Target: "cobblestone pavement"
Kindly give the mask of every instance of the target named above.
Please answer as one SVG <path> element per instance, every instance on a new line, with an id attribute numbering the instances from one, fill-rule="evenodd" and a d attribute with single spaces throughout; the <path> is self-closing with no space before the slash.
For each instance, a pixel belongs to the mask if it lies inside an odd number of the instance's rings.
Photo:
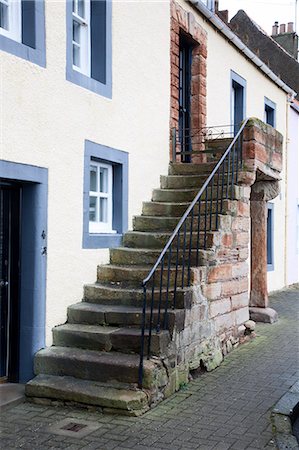
<path id="1" fill-rule="evenodd" d="M 4 412 L 1 418 L 0 449 L 22 448 L 27 449 L 96 449 L 105 450 L 112 449 L 125 450 L 134 449 L 138 450 L 157 449 L 161 450 L 214 449 L 220 450 L 231 449 L 240 450 L 244 449 L 251 450 L 265 448 L 274 448 L 271 431 L 270 416 L 271 409 L 277 401 L 299 378 L 299 290 L 294 288 L 276 294 L 271 297 L 271 306 L 278 310 L 279 322 L 272 325 L 258 324 L 256 339 L 239 347 L 227 356 L 221 366 L 212 372 L 203 374 L 185 388 L 140 418 L 129 418 L 121 416 L 114 416 L 72 408 L 38 406 L 27 403 L 16 406 Z M 98 425 L 98 429 L 80 439 L 52 434 L 47 430 L 47 426 L 66 418 L 84 420 Z"/>

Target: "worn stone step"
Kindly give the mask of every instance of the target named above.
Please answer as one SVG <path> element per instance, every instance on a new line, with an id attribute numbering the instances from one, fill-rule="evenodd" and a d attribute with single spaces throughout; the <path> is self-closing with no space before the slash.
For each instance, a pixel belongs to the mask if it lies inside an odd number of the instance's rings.
<path id="1" fill-rule="evenodd" d="M 110 251 L 110 264 L 131 265 L 154 265 L 160 255 L 160 250 L 136 248 L 124 247 L 112 249 Z M 211 261 L 213 258 L 213 251 L 209 250 L 198 250 L 198 260 L 197 257 L 197 253 L 196 249 L 192 249 L 191 254 L 191 264 L 194 266 L 198 265 L 202 266 L 206 265 L 208 260 Z M 176 260 L 176 251 L 172 253 L 171 261 L 173 264 Z M 182 257 L 182 249 L 179 253 L 179 261 Z"/>
<path id="2" fill-rule="evenodd" d="M 26 384 L 25 389 L 25 393 L 27 397 L 32 397 L 52 399 L 78 403 L 82 404 L 98 406 L 108 410 L 114 409 L 119 411 L 119 414 L 126 414 L 135 416 L 142 414 L 147 411 L 149 407 L 148 402 L 148 398 L 145 392 L 139 389 L 130 389 L 130 386 L 124 387 L 123 388 L 110 386 L 108 384 L 66 376 L 59 376 L 40 374 Z"/>
<path id="3" fill-rule="evenodd" d="M 171 236 L 171 232 L 148 232 L 134 231 L 126 232 L 123 238 L 123 244 L 125 247 L 162 249 L 166 244 Z M 202 249 L 204 246 L 204 242 L 206 242 L 206 248 L 210 249 L 216 245 L 219 245 L 219 233 L 216 231 L 208 231 L 207 233 L 201 232 L 199 234 L 199 245 Z M 196 248 L 197 244 L 197 239 L 194 235 L 191 242 L 191 248 Z M 186 234 L 186 248 L 189 248 L 190 238 L 190 234 L 188 231 Z M 183 231 L 182 229 L 180 240 L 181 246 L 183 241 Z M 173 250 L 177 243 L 177 238 L 174 238 L 173 245 Z"/>
<path id="4" fill-rule="evenodd" d="M 122 283 L 104 284 L 94 283 L 96 284 L 84 285 L 84 301 L 90 303 L 116 305 L 141 307 L 143 306 L 144 296 L 142 288 L 134 288 L 120 285 Z M 187 288 L 181 289 L 178 287 L 176 294 L 176 308 L 180 309 L 185 308 L 190 306 L 191 296 L 191 291 Z M 161 303 L 163 308 L 167 299 L 167 290 L 163 285 L 161 293 Z M 158 307 L 160 300 L 160 292 L 156 289 L 154 292 L 154 307 Z M 173 307 L 173 298 L 174 296 L 172 288 L 168 292 L 168 299 L 169 307 Z M 147 303 L 148 306 L 151 299 L 151 290 L 147 289 Z"/>
<path id="5" fill-rule="evenodd" d="M 142 308 L 140 307 L 91 303 L 83 302 L 68 306 L 68 323 L 78 324 L 101 325 L 123 326 L 140 327 L 142 318 Z M 170 309 L 168 312 L 168 330 L 172 333 L 174 325 L 179 332 L 182 328 L 184 323 L 185 313 L 185 309 Z M 151 310 L 150 312 L 150 305 L 149 303 L 146 312 L 146 327 L 150 326 L 149 325 Z M 153 322 L 157 323 L 158 320 L 159 310 L 155 308 L 152 313 Z M 161 323 L 164 323 L 164 310 L 160 310 L 160 317 Z"/>
<path id="6" fill-rule="evenodd" d="M 170 163 L 169 165 L 169 169 L 168 171 L 169 175 L 188 175 L 205 174 L 209 175 L 212 171 L 215 166 L 216 166 L 216 162 L 211 162 L 213 163 L 201 163 L 197 164 L 189 163 Z"/>
<path id="7" fill-rule="evenodd" d="M 140 286 L 142 282 L 148 275 L 152 267 L 151 265 L 145 267 L 132 265 L 128 266 L 114 265 L 108 264 L 110 265 L 102 265 L 98 267 L 97 276 L 97 280 L 99 283 L 104 282 L 120 282 L 124 284 Z M 165 267 L 163 272 L 162 279 L 165 286 L 169 281 L 169 286 L 174 286 L 175 279 L 180 280 L 184 279 L 184 285 L 186 285 L 190 276 L 190 283 L 192 284 L 195 278 L 199 282 L 205 280 L 204 273 L 206 268 L 202 267 L 199 267 L 195 269 L 191 268 L 189 275 L 188 273 L 187 266 L 183 269 L 180 264 L 184 261 L 178 261 L 179 264 L 176 268 L 175 264 L 169 268 L 169 272 L 167 269 L 168 260 L 166 259 Z M 188 254 L 185 254 L 185 258 L 184 263 L 187 263 Z M 199 272 L 202 274 L 199 280 Z"/>
<path id="8" fill-rule="evenodd" d="M 195 189 L 199 190 L 203 185 L 208 178 L 210 174 L 206 175 L 205 173 L 201 175 L 186 175 L 184 176 L 180 175 L 176 175 L 160 176 L 160 189 Z M 220 187 L 223 181 L 223 183 L 227 182 L 228 174 L 220 172 L 218 176 L 216 173 L 214 184 L 216 187 L 217 183 Z M 219 175 L 219 180 L 217 179 Z"/>
<path id="9" fill-rule="evenodd" d="M 143 202 L 142 215 L 147 216 L 177 217 L 181 218 L 189 206 L 191 202 Z M 222 214 L 228 213 L 232 201 L 226 199 L 222 201 Z M 207 202 L 207 210 L 209 213 L 212 208 L 212 212 L 216 212 L 217 208 L 217 201 Z M 198 214 L 198 203 L 194 207 L 194 215 Z M 218 204 L 218 211 L 220 214 L 220 201 Z M 205 202 L 202 202 L 202 208 L 206 207 L 205 206 Z"/>
<path id="10" fill-rule="evenodd" d="M 140 353 L 141 345 L 141 328 L 134 328 L 114 327 L 106 325 L 68 324 L 53 327 L 53 346 L 73 347 L 92 350 L 103 351 L 118 351 L 126 353 Z M 157 355 L 165 353 L 170 339 L 168 330 L 161 330 L 158 334 L 154 329 L 151 336 L 151 344 L 152 354 Z M 148 332 L 146 329 L 145 334 L 145 345 L 147 344 L 148 338 Z"/>
<path id="11" fill-rule="evenodd" d="M 158 232 L 173 231 L 179 222 L 181 218 L 179 217 L 148 216 L 143 215 L 141 216 L 135 216 L 133 219 L 133 231 L 143 231 Z M 217 229 L 221 228 L 222 222 L 227 220 L 226 216 L 224 220 L 222 215 L 218 214 L 218 216 L 216 219 L 216 213 L 209 214 L 207 209 L 207 215 L 201 214 L 200 217 L 200 230 L 204 231 L 205 227 L 216 231 Z M 195 232 L 198 228 L 198 216 L 194 214 L 192 227 Z M 190 215 L 186 220 L 187 224 L 187 229 L 190 229 L 191 221 Z M 203 212 L 205 209 L 205 205 L 202 206 Z M 220 204 L 218 208 L 220 211 Z"/>
<path id="12" fill-rule="evenodd" d="M 223 152 L 227 150 L 231 143 L 232 143 L 233 139 L 232 137 L 224 137 L 222 138 L 221 137 L 217 138 L 207 139 L 205 142 L 205 150 L 209 150 L 207 149 L 214 150 L 218 150 Z"/>
<path id="13" fill-rule="evenodd" d="M 192 202 L 192 201 L 198 193 L 200 188 L 194 189 L 154 189 L 152 195 L 152 201 L 157 202 Z M 205 198 L 206 193 L 203 193 L 202 198 Z M 207 195 L 210 196 L 210 190 Z M 214 193 L 216 196 L 216 189 Z"/>
<path id="14" fill-rule="evenodd" d="M 53 346 L 48 348 L 41 350 L 35 355 L 34 364 L 34 371 L 36 375 L 45 374 L 59 376 L 70 376 L 81 379 L 111 383 L 125 383 L 134 384 L 138 383 L 139 354 L 129 354 L 118 352 L 105 352 L 67 347 L 57 347 Z M 152 378 L 151 373 L 155 368 L 155 364 L 149 360 L 144 360 L 144 387 L 150 387 Z"/>

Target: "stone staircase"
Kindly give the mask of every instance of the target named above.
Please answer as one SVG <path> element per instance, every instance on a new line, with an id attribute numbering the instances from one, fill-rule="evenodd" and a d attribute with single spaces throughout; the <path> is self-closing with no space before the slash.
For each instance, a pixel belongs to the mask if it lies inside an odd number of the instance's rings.
<path id="1" fill-rule="evenodd" d="M 110 250 L 110 264 L 99 266 L 96 284 L 84 286 L 84 296 L 82 302 L 68 307 L 66 324 L 53 328 L 53 345 L 38 352 L 35 357 L 34 366 L 36 377 L 26 385 L 26 394 L 31 401 L 44 402 L 52 400 L 98 406 L 107 412 L 116 412 L 129 415 L 139 415 L 178 389 L 182 382 L 188 381 L 188 374 L 192 364 L 185 371 L 182 378 L 173 369 L 179 366 L 177 347 L 178 336 L 183 336 L 188 312 L 194 303 L 192 288 L 178 289 L 176 299 L 176 309 L 169 309 L 168 329 L 152 333 L 152 358 L 144 360 L 143 389 L 138 388 L 138 369 L 139 363 L 141 310 L 143 299 L 141 283 L 155 262 L 179 220 L 217 163 L 211 161 L 203 164 L 169 164 L 169 176 L 161 176 L 161 188 L 153 190 L 152 201 L 143 203 L 142 215 L 133 218 L 133 230 L 125 233 L 122 247 Z M 218 251 L 225 251 L 221 240 L 228 230 L 227 215 L 236 214 L 239 191 L 236 186 L 236 200 L 223 200 L 223 214 L 219 216 L 219 229 L 207 232 L 207 248 L 199 252 L 199 268 L 191 271 L 191 286 L 201 286 L 201 298 L 208 298 L 209 267 L 214 270 Z M 215 332 L 213 338 L 216 343 L 218 363 L 212 361 L 215 352 L 206 343 L 206 359 L 202 360 L 208 369 L 212 368 L 222 360 Z M 211 328 L 208 300 L 201 300 L 202 323 Z M 212 223 L 214 228 L 216 201 L 209 201 L 207 209 L 211 214 Z M 159 292 L 154 293 L 153 321 L 158 315 Z M 191 258 L 195 262 L 195 243 L 193 239 Z M 174 272 L 170 273 L 170 292 L 173 285 Z M 162 289 L 162 306 L 167 292 Z M 203 231 L 200 231 L 200 242 L 203 243 Z M 145 319 L 149 322 L 150 311 Z"/>

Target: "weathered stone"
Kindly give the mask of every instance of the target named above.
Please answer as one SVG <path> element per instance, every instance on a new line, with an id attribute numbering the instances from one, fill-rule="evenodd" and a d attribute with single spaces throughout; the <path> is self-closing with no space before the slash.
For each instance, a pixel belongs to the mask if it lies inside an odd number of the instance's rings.
<path id="1" fill-rule="evenodd" d="M 256 324 L 255 323 L 253 320 L 249 320 L 245 322 L 244 325 L 246 329 L 250 331 L 254 331 L 255 329 Z"/>
<path id="2" fill-rule="evenodd" d="M 245 332 L 246 328 L 244 325 L 240 325 L 238 328 L 238 334 L 239 336 L 243 336 Z"/>
<path id="3" fill-rule="evenodd" d="M 278 320 L 278 316 L 277 312 L 273 309 L 268 307 L 266 308 L 252 307 L 249 308 L 250 317 L 253 321 L 258 322 L 269 323 L 273 323 L 277 321 Z"/>

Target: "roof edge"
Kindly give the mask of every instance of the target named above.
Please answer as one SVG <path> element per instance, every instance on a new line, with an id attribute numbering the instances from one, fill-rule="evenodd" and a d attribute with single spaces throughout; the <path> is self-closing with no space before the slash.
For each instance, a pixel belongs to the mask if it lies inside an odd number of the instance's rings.
<path id="1" fill-rule="evenodd" d="M 274 72 L 243 43 L 232 31 L 217 15 L 212 12 L 199 0 L 187 0 L 192 4 L 219 30 L 223 35 L 231 41 L 233 45 L 239 49 L 249 59 L 263 72 L 274 82 L 282 89 L 293 98 L 296 97 L 297 93 L 279 78 Z"/>

